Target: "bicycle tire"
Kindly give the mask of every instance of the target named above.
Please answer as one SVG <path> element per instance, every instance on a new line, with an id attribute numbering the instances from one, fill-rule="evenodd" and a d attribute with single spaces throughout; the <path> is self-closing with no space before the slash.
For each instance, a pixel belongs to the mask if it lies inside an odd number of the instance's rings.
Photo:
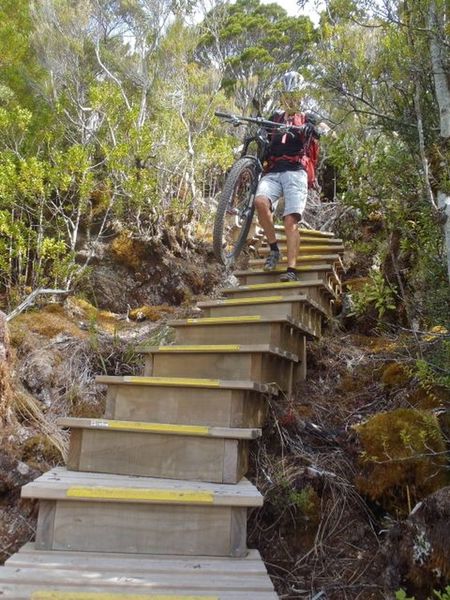
<path id="1" fill-rule="evenodd" d="M 226 178 L 217 208 L 213 232 L 213 245 L 214 253 L 219 262 L 228 267 L 233 265 L 244 245 L 252 222 L 254 211 L 253 199 L 258 179 L 259 169 L 257 161 L 250 157 L 242 157 L 235 162 Z M 227 229 L 227 217 L 230 213 L 235 222 L 234 228 L 240 229 L 230 245 L 227 239 L 230 232 Z M 233 208 L 234 203 L 239 192 L 239 187 L 242 183 L 246 186 L 244 198 Z"/>

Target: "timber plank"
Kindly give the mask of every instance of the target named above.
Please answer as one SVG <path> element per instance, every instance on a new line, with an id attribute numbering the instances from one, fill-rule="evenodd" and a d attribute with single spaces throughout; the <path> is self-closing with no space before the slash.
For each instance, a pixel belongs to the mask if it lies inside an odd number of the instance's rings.
<path id="1" fill-rule="evenodd" d="M 105 502 L 72 500 L 56 501 L 56 510 L 52 540 L 48 546 L 42 544 L 40 539 L 36 537 L 36 545 L 38 549 L 71 550 L 105 552 L 121 552 L 183 555 L 243 556 L 246 552 L 246 527 L 236 531 L 230 529 L 232 515 L 236 512 L 246 514 L 246 507 L 204 505 L 187 503 L 175 505 L 161 503 L 157 504 L 127 503 L 111 501 Z"/>
<path id="2" fill-rule="evenodd" d="M 76 498 L 80 501 L 105 503 L 110 502 L 156 504 L 163 502 L 167 504 L 182 504 L 222 506 L 262 506 L 262 497 L 258 490 L 244 477 L 237 485 L 202 483 L 193 481 L 169 480 L 164 479 L 69 471 L 63 467 L 56 467 L 22 487 L 22 497 L 29 498 L 70 501 Z"/>
<path id="3" fill-rule="evenodd" d="M 60 425 L 71 428 L 69 455 L 67 465 L 69 470 L 190 480 L 224 483 L 237 483 L 245 474 L 248 464 L 248 440 L 256 438 L 262 431 L 255 429 L 233 429 L 178 425 L 155 424 L 93 419 L 76 419 L 66 418 L 59 421 Z M 74 438 L 76 447 L 71 447 Z M 234 463 L 230 464 L 232 455 Z"/>
<path id="4" fill-rule="evenodd" d="M 146 354 L 145 369 L 144 374 L 163 377 L 169 376 L 173 372 L 186 376 L 190 374 L 200 377 L 206 377 L 212 372 L 225 379 L 230 379 L 234 377 L 238 379 L 248 379 L 265 383 L 277 383 L 282 390 L 290 391 L 289 375 L 292 363 L 298 362 L 297 356 L 293 354 L 268 345 L 253 345 L 251 346 L 235 346 L 236 350 L 222 346 L 221 349 L 205 346 L 188 347 L 184 346 L 171 346 L 153 349 L 149 348 L 145 350 Z"/>
<path id="5" fill-rule="evenodd" d="M 267 413 L 267 397 L 277 394 L 266 392 L 259 392 L 257 388 L 270 389 L 267 385 L 258 386 L 249 382 L 247 387 L 232 387 L 232 381 L 229 387 L 208 388 L 204 387 L 185 387 L 179 386 L 137 385 L 122 382 L 120 377 L 114 383 L 110 382 L 107 389 L 106 418 L 125 420 L 150 420 L 161 423 L 174 423 L 186 425 L 202 425 L 220 427 L 262 427 Z"/>
<path id="6" fill-rule="evenodd" d="M 26 544 L 6 561 L 6 566 L 34 567 L 54 569 L 62 568 L 66 569 L 81 570 L 97 569 L 104 572 L 122 570 L 132 573 L 138 573 L 142 571 L 149 573 L 179 573 L 200 572 L 208 575 L 234 573 L 238 575 L 252 574 L 259 575 L 267 573 L 265 566 L 257 550 L 249 550 L 247 555 L 241 558 L 208 557 L 204 556 L 182 557 L 164 555 L 104 553 L 44 550 L 37 550 L 32 542 Z"/>
<path id="7" fill-rule="evenodd" d="M 63 568 L 55 569 L 46 569 L 31 567 L 2 567 L 0 571 L 0 583 L 21 583 L 47 585 L 61 584 L 83 588 L 95 579 L 95 585 L 104 587 L 106 591 L 115 591 L 119 592 L 121 587 L 131 587 L 146 588 L 150 592 L 154 590 L 163 591 L 167 589 L 183 591 L 187 588 L 198 591 L 208 591 L 213 585 L 215 591 L 273 591 L 273 586 L 267 574 L 247 574 L 243 577 L 232 573 L 225 574 L 221 573 L 215 574 L 213 582 L 209 573 L 204 573 L 199 569 L 179 574 L 175 573 L 169 574 L 153 572 L 149 574 L 128 572 L 122 568 L 116 573 L 90 568 L 86 570 L 80 569 L 76 570 Z"/>
<path id="8" fill-rule="evenodd" d="M 314 331 L 307 324 L 299 322 L 290 317 L 263 318 L 260 314 L 251 316 L 232 317 L 211 317 L 171 321 L 167 324 L 174 327 L 176 333 L 174 343 L 185 343 L 200 344 L 211 339 L 223 344 L 230 343 L 244 344 L 251 340 L 253 344 L 268 343 L 281 349 L 295 354 L 297 336 L 307 334 L 310 338 L 314 336 Z"/>
<path id="9" fill-rule="evenodd" d="M 121 384 L 151 386 L 178 387 L 219 388 L 240 389 L 256 391 L 263 393 L 276 393 L 276 387 L 251 381 L 237 380 L 227 380 L 200 378 L 164 377 L 120 376 L 96 376 L 96 382 L 102 384 Z"/>
<path id="10" fill-rule="evenodd" d="M 145 588 L 134 586 L 124 586 L 120 593 L 110 592 L 105 593 L 105 588 L 92 583 L 83 584 L 83 588 L 58 584 L 52 585 L 50 589 L 39 584 L 10 584 L 6 583 L 2 585 L 2 598 L 9 600 L 279 600 L 275 592 L 267 591 L 262 592 L 218 591 L 213 589 L 200 593 L 196 590 L 185 589 L 181 592 L 175 589 L 166 589 L 161 594 L 156 591 L 152 592 Z"/>
<path id="11" fill-rule="evenodd" d="M 143 422 L 113 420 L 93 418 L 79 418 L 68 417 L 58 419 L 58 423 L 61 427 L 91 429 L 98 430 L 110 430 L 136 432 L 143 432 L 181 436 L 187 435 L 205 437 L 220 438 L 241 439 L 246 440 L 255 439 L 261 435 L 261 429 L 255 429 L 197 426 L 153 423 Z"/>

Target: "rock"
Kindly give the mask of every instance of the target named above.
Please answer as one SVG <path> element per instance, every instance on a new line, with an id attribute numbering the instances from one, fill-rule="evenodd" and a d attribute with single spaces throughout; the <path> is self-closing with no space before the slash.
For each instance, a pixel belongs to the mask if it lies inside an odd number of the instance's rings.
<path id="1" fill-rule="evenodd" d="M 30 468 L 29 466 L 13 457 L 11 454 L 3 450 L 0 453 L 0 494 L 2 495 L 16 490 L 38 476 L 40 473 L 36 470 Z"/>
<path id="2" fill-rule="evenodd" d="M 397 524 L 390 530 L 383 549 L 386 566 L 384 573 L 384 582 L 387 591 L 393 592 L 401 587 L 405 589 L 408 596 L 415 596 L 416 600 L 426 600 L 433 596 L 433 589 L 439 590 L 446 586 L 450 577 L 450 555 L 449 551 L 450 529 L 450 485 L 430 495 L 415 507 L 406 520 Z"/>

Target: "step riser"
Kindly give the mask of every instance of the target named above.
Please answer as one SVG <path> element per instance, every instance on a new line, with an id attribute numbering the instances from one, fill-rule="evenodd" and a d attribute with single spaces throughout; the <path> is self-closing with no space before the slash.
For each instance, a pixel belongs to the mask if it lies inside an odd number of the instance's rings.
<path id="1" fill-rule="evenodd" d="M 234 353 L 213 353 L 169 354 L 155 354 L 146 356 L 144 376 L 167 377 L 175 374 L 180 377 L 207 378 L 212 374 L 219 379 L 234 380 L 248 380 L 260 383 L 270 383 L 276 381 L 282 390 L 290 391 L 292 383 L 292 362 L 288 359 L 267 353 L 258 352 Z"/>
<path id="2" fill-rule="evenodd" d="M 250 313 L 260 315 L 264 318 L 281 318 L 287 316 L 291 317 L 300 323 L 306 325 L 316 337 L 321 335 L 321 320 L 322 318 L 318 312 L 309 309 L 304 302 L 294 302 L 287 302 L 270 304 L 240 305 L 219 305 L 202 309 L 206 317 L 214 317 L 245 316 Z"/>
<path id="3" fill-rule="evenodd" d="M 203 425 L 229 427 L 262 427 L 267 414 L 267 403 L 261 393 L 253 391 L 216 388 L 203 388 L 115 385 L 109 385 L 108 390 L 105 417 L 111 419 L 194 425 Z"/>
<path id="4" fill-rule="evenodd" d="M 217 483 L 237 483 L 246 473 L 248 466 L 248 441 L 241 440 L 133 432 L 119 431 L 104 431 L 78 428 L 71 431 L 67 469 L 79 471 L 166 478 Z"/>
<path id="5" fill-rule="evenodd" d="M 147 504 L 106 502 L 44 500 L 40 502 L 38 522 L 36 534 L 36 550 L 60 550 L 184 555 L 225 556 L 243 557 L 246 553 L 246 529 L 247 509 L 242 507 Z"/>
<path id="6" fill-rule="evenodd" d="M 296 354 L 300 343 L 299 337 L 304 337 L 299 334 L 298 330 L 285 323 L 252 323 L 236 324 L 228 323 L 225 325 L 195 325 L 176 327 L 175 344 L 188 345 L 195 345 L 208 344 L 212 339 L 217 344 L 247 344 L 250 339 L 252 344 L 269 344 L 289 352 Z"/>

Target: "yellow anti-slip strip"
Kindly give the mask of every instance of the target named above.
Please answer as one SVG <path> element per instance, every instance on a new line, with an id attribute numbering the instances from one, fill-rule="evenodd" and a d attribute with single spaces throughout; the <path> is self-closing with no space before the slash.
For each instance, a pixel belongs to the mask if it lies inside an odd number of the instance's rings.
<path id="1" fill-rule="evenodd" d="M 144 501 L 152 503 L 181 503 L 204 504 L 213 504 L 214 498 L 214 494 L 209 492 L 190 490 L 168 490 L 132 488 L 93 487 L 71 486 L 66 490 L 66 497 L 71 498 L 96 499 L 107 500 L 130 501 Z"/>
<path id="2" fill-rule="evenodd" d="M 197 325 L 206 324 L 216 324 L 242 322 L 240 323 L 255 322 L 261 321 L 261 315 L 251 315 L 249 316 L 242 316 L 232 317 L 234 316 L 226 317 L 208 317 L 195 319 L 193 318 L 186 320 L 186 323 L 191 324 Z"/>
<path id="3" fill-rule="evenodd" d="M 42 590 L 31 593 L 31 600 L 123 600 L 210 600 L 221 600 L 216 596 L 169 595 L 153 594 L 125 594 L 121 592 L 117 593 L 91 592 L 73 592 L 51 591 Z"/>
<path id="4" fill-rule="evenodd" d="M 271 302 L 284 300 L 286 298 L 282 296 L 269 296 L 267 297 L 244 298 L 240 299 L 228 299 L 221 301 L 221 304 L 229 305 L 238 304 L 261 304 Z"/>
<path id="5" fill-rule="evenodd" d="M 132 384 L 141 385 L 170 386 L 187 387 L 191 386 L 194 387 L 211 387 L 216 388 L 220 387 L 220 380 L 205 379 L 185 378 L 152 377 L 136 376 L 123 376 L 123 382 Z"/>
<path id="6" fill-rule="evenodd" d="M 165 424 L 115 420 L 91 419 L 90 422 L 90 427 L 98 429 L 106 429 L 110 430 L 127 429 L 160 433 L 167 433 L 188 434 L 208 436 L 209 432 L 209 427 L 205 426 L 178 425 L 174 424 Z"/>
<path id="7" fill-rule="evenodd" d="M 294 282 L 267 283 L 241 286 L 239 289 L 246 290 L 255 290 L 271 288 L 276 287 L 283 287 L 281 288 L 290 287 L 295 287 L 301 285 L 308 286 L 309 282 L 294 281 Z M 315 284 L 310 284 L 313 285 Z"/>
<path id="8" fill-rule="evenodd" d="M 241 346 L 239 345 L 184 345 L 175 345 L 173 346 L 159 346 L 157 350 L 164 352 L 170 352 L 174 353 L 179 352 L 211 352 L 215 351 L 222 352 L 235 352 L 240 350 Z"/>

